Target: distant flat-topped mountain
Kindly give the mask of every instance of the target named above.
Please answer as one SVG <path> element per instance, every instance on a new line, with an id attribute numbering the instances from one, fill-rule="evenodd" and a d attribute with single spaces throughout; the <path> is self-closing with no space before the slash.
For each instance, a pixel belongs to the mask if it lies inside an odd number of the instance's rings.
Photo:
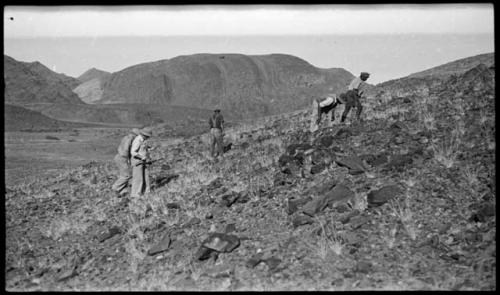
<path id="1" fill-rule="evenodd" d="M 109 77 L 100 78 L 99 83 L 88 81 L 86 85 L 81 85 L 75 91 L 87 102 L 104 104 L 121 103 L 137 103 L 167 105 L 212 109 L 217 106 L 224 111 L 233 113 L 244 118 L 249 118 L 292 111 L 309 105 L 311 98 L 331 92 L 338 93 L 345 91 L 354 76 L 342 68 L 320 69 L 295 56 L 281 54 L 259 55 L 251 56 L 239 54 L 197 54 L 185 56 L 179 56 L 172 59 L 139 64 L 111 74 Z"/>
<path id="2" fill-rule="evenodd" d="M 83 104 L 82 100 L 71 90 L 80 83 L 77 79 L 61 74 L 52 71 L 38 62 L 27 63 L 18 61 L 4 54 L 4 70 L 5 92 L 5 102 L 16 105 L 26 103 L 60 103 Z"/>

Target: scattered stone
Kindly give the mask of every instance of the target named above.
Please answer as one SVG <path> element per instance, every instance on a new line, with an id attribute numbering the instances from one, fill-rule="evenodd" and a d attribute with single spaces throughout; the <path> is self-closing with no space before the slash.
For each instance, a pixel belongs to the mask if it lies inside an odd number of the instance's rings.
<path id="1" fill-rule="evenodd" d="M 287 214 L 290 215 L 294 213 L 299 209 L 297 208 L 305 204 L 311 200 L 310 196 L 305 198 L 297 199 L 288 199 L 287 202 Z"/>
<path id="2" fill-rule="evenodd" d="M 404 143 L 405 141 L 403 137 L 401 136 L 397 136 L 394 138 L 394 142 L 399 145 Z"/>
<path id="3" fill-rule="evenodd" d="M 299 165 L 297 164 L 290 164 L 285 168 L 281 171 L 285 174 L 291 175 L 292 176 L 303 177 L 303 171 Z"/>
<path id="4" fill-rule="evenodd" d="M 179 175 L 177 174 L 166 174 L 168 175 L 163 175 L 157 176 L 153 182 L 152 181 L 151 189 L 155 189 L 163 186 L 169 183 L 170 181 L 175 179 L 179 177 Z"/>
<path id="5" fill-rule="evenodd" d="M 374 207 L 381 206 L 401 193 L 401 189 L 396 185 L 388 185 L 390 186 L 385 186 L 378 190 L 371 191 L 369 192 L 367 198 L 369 208 L 370 207 Z"/>
<path id="6" fill-rule="evenodd" d="M 305 160 L 305 156 L 304 153 L 300 152 L 301 153 L 297 153 L 294 157 L 295 160 L 297 164 L 301 166 L 304 165 Z"/>
<path id="7" fill-rule="evenodd" d="M 338 184 L 331 190 L 327 193 L 319 196 L 307 203 L 304 207 L 302 211 L 309 216 L 313 216 L 323 210 L 328 206 L 333 208 L 354 198 L 354 192 L 352 191 L 346 186 L 342 184 Z"/>
<path id="8" fill-rule="evenodd" d="M 452 224 L 450 223 L 446 223 L 441 225 L 438 227 L 438 232 L 439 234 L 443 234 L 447 232 L 451 227 Z"/>
<path id="9" fill-rule="evenodd" d="M 240 241 L 238 237 L 234 235 L 230 235 L 222 233 L 212 233 L 208 238 L 203 241 L 202 246 L 219 252 L 231 252 L 240 245 Z"/>
<path id="10" fill-rule="evenodd" d="M 220 205 L 223 206 L 229 207 L 237 201 L 240 196 L 240 194 L 235 192 L 231 192 L 227 194 L 222 196 L 221 199 Z"/>
<path id="11" fill-rule="evenodd" d="M 246 266 L 250 268 L 254 268 L 256 266 L 261 262 L 264 260 L 262 260 L 263 256 L 263 252 L 259 252 L 261 253 L 258 253 L 253 256 L 246 262 Z"/>
<path id="12" fill-rule="evenodd" d="M 75 268 L 72 268 L 72 269 L 65 272 L 58 278 L 58 282 L 61 282 L 73 277 L 77 275 L 78 275 L 78 273 Z"/>
<path id="13" fill-rule="evenodd" d="M 292 224 L 293 222 L 293 227 L 296 228 L 303 225 L 315 223 L 314 222 L 313 218 L 303 215 L 299 215 L 294 218 Z"/>
<path id="14" fill-rule="evenodd" d="M 323 147 L 327 148 L 331 146 L 332 145 L 334 141 L 334 137 L 330 135 L 325 135 L 327 136 L 323 136 L 318 139 L 318 144 Z"/>
<path id="15" fill-rule="evenodd" d="M 344 282 L 343 278 L 336 278 L 338 279 L 334 279 L 331 283 L 332 286 L 341 286 L 345 283 Z"/>
<path id="16" fill-rule="evenodd" d="M 116 235 L 121 233 L 121 231 L 119 227 L 115 226 L 113 226 L 106 232 L 102 234 L 98 237 L 99 242 L 101 242 L 101 243 L 108 239 L 109 239 Z"/>
<path id="17" fill-rule="evenodd" d="M 363 225 L 369 222 L 370 220 L 368 217 L 360 215 L 359 215 L 352 218 L 351 219 L 349 223 L 350 224 L 352 229 L 355 230 L 362 226 Z"/>
<path id="18" fill-rule="evenodd" d="M 242 195 L 241 193 L 240 195 L 237 199 L 236 202 L 239 203 L 245 203 L 249 202 L 251 198 L 250 197 L 248 194 Z"/>
<path id="19" fill-rule="evenodd" d="M 170 233 L 167 233 L 162 239 L 161 241 L 148 250 L 148 255 L 152 256 L 158 253 L 168 250 L 171 244 L 171 242 Z"/>
<path id="20" fill-rule="evenodd" d="M 217 189 L 223 186 L 222 178 L 218 177 L 207 185 L 207 190 L 210 191 Z"/>
<path id="21" fill-rule="evenodd" d="M 482 204 L 478 211 L 473 214 L 472 215 L 469 220 L 475 222 L 484 222 L 490 217 L 495 216 L 495 207 L 493 203 L 486 203 Z"/>
<path id="22" fill-rule="evenodd" d="M 206 260 L 212 257 L 213 257 L 213 253 L 216 253 L 211 249 L 207 248 L 203 246 L 200 246 L 200 247 L 197 251 L 194 256 L 195 260 Z"/>
<path id="23" fill-rule="evenodd" d="M 230 149 L 231 151 L 232 145 L 232 143 L 227 143 L 227 144 L 223 146 L 223 153 L 227 153 Z"/>
<path id="24" fill-rule="evenodd" d="M 289 155 L 285 154 L 284 154 L 279 157 L 278 162 L 279 166 L 282 167 L 287 166 L 289 163 L 293 163 L 295 160 L 295 158 Z"/>
<path id="25" fill-rule="evenodd" d="M 184 223 L 184 228 L 186 228 L 194 225 L 202 223 L 201 222 L 201 221 L 198 217 L 195 217 L 191 218 L 185 225 Z"/>
<path id="26" fill-rule="evenodd" d="M 312 148 L 313 147 L 309 144 L 305 143 L 298 143 L 300 144 L 295 143 L 297 144 L 292 144 L 287 147 L 286 150 L 288 154 L 288 155 L 293 156 L 300 152 L 302 152 L 302 153 Z"/>
<path id="27" fill-rule="evenodd" d="M 169 209 L 180 209 L 180 205 L 177 203 L 167 203 L 166 206 Z"/>
<path id="28" fill-rule="evenodd" d="M 273 256 L 269 258 L 264 261 L 268 267 L 270 271 L 275 271 L 280 263 L 281 263 L 281 259 L 279 259 Z"/>
<path id="29" fill-rule="evenodd" d="M 326 164 L 322 163 L 323 164 L 318 164 L 311 167 L 310 173 L 313 174 L 318 174 L 325 170 L 327 166 Z"/>
<path id="30" fill-rule="evenodd" d="M 353 217 L 359 214 L 361 212 L 357 209 L 355 209 L 349 212 L 344 216 L 343 216 L 338 220 L 343 224 L 344 224 L 348 223 L 351 219 Z"/>
<path id="31" fill-rule="evenodd" d="M 363 164 L 362 160 L 359 157 L 355 156 L 350 156 L 352 157 L 347 157 L 340 159 L 336 159 L 335 162 L 340 166 L 349 168 L 349 173 L 352 175 L 360 174 L 367 170 L 366 169 Z"/>
<path id="32" fill-rule="evenodd" d="M 391 130 L 396 131 L 403 130 L 407 129 L 406 125 L 403 123 L 399 121 L 394 123 L 388 128 Z"/>
<path id="33" fill-rule="evenodd" d="M 315 151 L 314 149 L 311 155 L 311 160 L 312 164 L 329 164 L 334 160 L 335 156 L 333 153 L 326 150 L 320 150 L 316 149 Z"/>

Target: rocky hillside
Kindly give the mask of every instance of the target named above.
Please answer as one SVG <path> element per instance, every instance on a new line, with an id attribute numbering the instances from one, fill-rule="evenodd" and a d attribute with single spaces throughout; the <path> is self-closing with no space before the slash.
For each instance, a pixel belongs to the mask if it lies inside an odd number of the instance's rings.
<path id="1" fill-rule="evenodd" d="M 446 78 L 454 74 L 461 74 L 470 69 L 480 64 L 484 64 L 488 67 L 494 65 L 495 58 L 494 53 L 487 53 L 461 59 L 448 63 L 423 71 L 409 75 L 408 78 L 418 78 L 427 76 L 431 76 L 435 78 Z"/>
<path id="2" fill-rule="evenodd" d="M 376 89 L 382 96 L 386 96 L 390 94 L 394 97 L 400 97 L 419 94 L 420 95 L 429 95 L 430 90 L 440 85 L 448 79 L 455 79 L 466 72 L 474 68 L 487 71 L 494 71 L 494 53 L 480 55 L 458 60 L 447 64 L 436 67 L 398 79 L 388 81 L 376 85 Z"/>
<path id="3" fill-rule="evenodd" d="M 90 124 L 80 124 L 56 120 L 48 117 L 38 112 L 34 111 L 18 106 L 4 104 L 4 131 L 31 131 L 33 132 L 65 129 L 69 128 L 88 127 Z"/>
<path id="4" fill-rule="evenodd" d="M 57 103 L 84 104 L 72 90 L 75 87 L 81 83 L 76 79 L 72 78 L 62 74 L 55 73 L 37 61 L 31 63 L 18 61 L 4 54 L 4 70 L 5 92 L 5 101 L 11 104 L 34 103 Z"/>
<path id="5" fill-rule="evenodd" d="M 244 118 L 280 113 L 299 109 L 310 103 L 312 97 L 329 92 L 343 92 L 354 76 L 343 69 L 319 69 L 294 56 L 279 54 L 252 56 L 237 54 L 195 54 L 197 55 L 181 56 L 171 59 L 136 65 L 115 73 L 102 82 L 102 92 L 97 87 L 97 83 L 88 86 L 86 91 L 79 92 L 81 97 L 94 103 L 137 103 L 160 104 L 195 107 L 211 109 L 217 106 L 228 112 L 235 113 Z"/>
<path id="6" fill-rule="evenodd" d="M 493 69 L 480 65 L 462 74 L 454 76 L 430 86 L 427 96 L 417 92 L 400 98 L 364 101 L 363 121 L 329 125 L 325 120 L 319 130 L 310 132 L 311 111 L 307 110 L 271 117 L 228 129 L 225 136 L 226 152 L 217 162 L 207 157 L 208 138 L 204 135 L 176 141 L 163 137 L 157 126 L 151 142 L 153 159 L 159 159 L 150 168 L 151 192 L 138 199 L 116 198 L 109 188 L 116 178 L 114 164 L 91 162 L 79 168 L 46 178 L 39 177 L 20 186 L 6 186 L 6 266 L 5 273 L 6 289 L 13 291 L 84 290 L 129 291 L 204 290 L 208 291 L 321 290 L 496 290 L 495 74 Z"/>
<path id="7" fill-rule="evenodd" d="M 102 97 L 102 88 L 104 81 L 112 74 L 95 68 L 92 68 L 87 71 L 77 78 L 82 83 L 72 90 L 85 102 L 90 104 L 94 103 Z"/>

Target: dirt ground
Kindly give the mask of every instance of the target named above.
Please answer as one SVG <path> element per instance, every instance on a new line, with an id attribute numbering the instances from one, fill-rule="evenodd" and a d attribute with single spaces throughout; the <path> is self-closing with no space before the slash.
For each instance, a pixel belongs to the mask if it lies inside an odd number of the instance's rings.
<path id="1" fill-rule="evenodd" d="M 102 162 L 111 162 L 116 151 L 116 147 L 122 135 L 126 132 L 126 128 L 111 128 L 80 128 L 66 131 L 52 132 L 4 132 L 5 170 L 5 180 L 7 186 L 17 185 L 25 181 L 27 181 L 42 174 L 54 174 L 60 169 L 73 168 L 91 161 Z"/>

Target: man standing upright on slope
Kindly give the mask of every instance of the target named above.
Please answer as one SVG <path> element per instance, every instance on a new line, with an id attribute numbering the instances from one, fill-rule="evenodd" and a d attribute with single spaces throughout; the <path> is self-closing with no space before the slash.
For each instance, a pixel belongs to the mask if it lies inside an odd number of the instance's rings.
<path id="1" fill-rule="evenodd" d="M 361 72 L 360 76 L 353 79 L 348 87 L 348 91 L 345 93 L 340 95 L 340 98 L 346 101 L 345 108 L 341 118 L 341 122 L 344 122 L 352 107 L 357 107 L 357 112 L 356 114 L 358 122 L 360 120 L 360 116 L 363 108 L 361 104 L 360 99 L 362 97 L 366 84 L 365 82 L 368 78 L 370 74 L 366 72 Z"/>
<path id="2" fill-rule="evenodd" d="M 223 141 L 224 123 L 224 119 L 220 112 L 220 108 L 215 108 L 213 115 L 209 118 L 210 134 L 210 154 L 212 158 L 217 158 L 218 156 L 222 156 L 223 152 Z"/>
<path id="3" fill-rule="evenodd" d="M 146 165 L 150 163 L 150 159 L 149 154 L 148 145 L 146 141 L 148 139 L 152 136 L 152 127 L 144 127 L 134 139 L 131 148 L 130 152 L 131 156 L 132 174 L 132 178 L 131 197 L 134 198 L 141 196 L 146 192 L 149 192 L 149 178 L 146 169 Z"/>

